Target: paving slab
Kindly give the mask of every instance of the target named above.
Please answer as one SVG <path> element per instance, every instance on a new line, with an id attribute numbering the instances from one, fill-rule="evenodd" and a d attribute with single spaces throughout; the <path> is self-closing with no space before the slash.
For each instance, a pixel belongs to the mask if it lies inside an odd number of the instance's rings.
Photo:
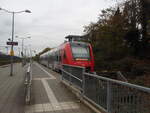
<path id="1" fill-rule="evenodd" d="M 32 103 L 40 104 L 44 103 L 48 103 L 49 102 L 48 97 L 46 93 L 45 89 L 41 81 L 39 80 L 35 80 L 33 81 L 32 92 L 32 98 L 34 102 Z"/>

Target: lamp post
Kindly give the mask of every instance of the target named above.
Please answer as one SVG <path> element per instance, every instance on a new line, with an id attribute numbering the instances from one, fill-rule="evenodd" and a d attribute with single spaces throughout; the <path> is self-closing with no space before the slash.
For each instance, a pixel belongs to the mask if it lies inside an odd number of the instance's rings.
<path id="1" fill-rule="evenodd" d="M 0 8 L 0 10 L 2 10 L 8 13 L 11 13 L 12 15 L 12 37 L 11 41 L 13 42 L 14 38 L 14 15 L 18 13 L 21 13 L 26 12 L 27 13 L 31 13 L 31 11 L 29 10 L 25 10 L 16 12 L 7 10 L 2 8 Z M 13 74 L 13 43 L 11 46 L 11 65 L 10 76 L 14 75 Z"/>
<path id="2" fill-rule="evenodd" d="M 26 65 L 26 58 L 25 60 L 26 56 L 26 48 L 25 51 L 25 56 L 24 53 L 24 40 L 27 39 L 32 38 L 30 37 L 20 37 L 16 36 L 16 38 L 21 39 L 22 39 L 22 49 L 21 53 L 22 59 L 22 65 L 23 67 L 25 63 Z"/>
<path id="3" fill-rule="evenodd" d="M 29 52 L 30 50 L 29 54 L 30 52 L 30 56 L 32 59 L 32 51 L 30 43 L 29 46 Z"/>
<path id="4" fill-rule="evenodd" d="M 20 57 L 21 56 L 20 53 L 20 48 L 18 46 L 18 56 Z"/>
<path id="5" fill-rule="evenodd" d="M 23 53 L 24 49 L 24 40 L 26 39 L 30 39 L 32 37 L 19 37 L 17 36 L 15 37 L 22 40 L 22 51 L 21 54 L 23 59 L 23 57 L 24 51 Z"/>
<path id="6" fill-rule="evenodd" d="M 8 56 L 8 46 L 4 47 L 6 48 L 6 53 Z"/>

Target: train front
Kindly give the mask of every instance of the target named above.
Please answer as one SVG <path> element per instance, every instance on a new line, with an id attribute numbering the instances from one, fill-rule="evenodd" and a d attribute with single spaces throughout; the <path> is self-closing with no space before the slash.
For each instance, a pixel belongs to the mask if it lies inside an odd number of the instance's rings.
<path id="1" fill-rule="evenodd" d="M 92 48 L 90 44 L 89 43 L 81 42 L 71 42 L 70 44 L 72 55 L 72 59 L 73 57 L 72 63 L 73 65 L 85 67 L 86 72 L 94 72 L 94 58 Z"/>

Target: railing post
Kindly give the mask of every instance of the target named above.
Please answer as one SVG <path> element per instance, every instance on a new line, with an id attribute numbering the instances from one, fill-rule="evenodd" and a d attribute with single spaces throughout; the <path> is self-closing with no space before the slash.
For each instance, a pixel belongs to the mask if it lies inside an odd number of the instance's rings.
<path id="1" fill-rule="evenodd" d="M 32 71 L 31 67 L 32 69 L 32 65 L 33 64 L 29 63 L 26 74 L 25 75 L 25 100 L 26 104 L 29 104 L 31 99 L 31 89 L 32 85 L 31 87 L 32 83 Z"/>
<path id="2" fill-rule="evenodd" d="M 85 72 L 85 68 L 83 68 L 82 75 L 82 94 L 85 95 L 85 74 L 84 76 Z"/>
<path id="3" fill-rule="evenodd" d="M 69 80 L 70 86 L 72 84 L 71 81 L 71 76 L 69 74 Z M 72 75 L 72 71 L 71 67 L 68 66 L 70 74 L 71 73 Z"/>
<path id="4" fill-rule="evenodd" d="M 64 72 L 63 73 L 64 65 L 62 65 L 61 68 L 61 80 L 63 80 L 63 76 Z"/>
<path id="5" fill-rule="evenodd" d="M 111 113 L 111 85 L 110 81 L 107 81 L 107 112 L 110 113 Z"/>

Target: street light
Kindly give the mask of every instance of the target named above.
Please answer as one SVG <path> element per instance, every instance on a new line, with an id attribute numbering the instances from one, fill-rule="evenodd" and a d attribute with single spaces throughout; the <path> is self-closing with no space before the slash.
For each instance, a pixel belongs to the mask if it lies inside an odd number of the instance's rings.
<path id="1" fill-rule="evenodd" d="M 29 10 L 17 11 L 19 12 L 10 11 L 6 9 L 0 8 L 0 10 L 2 10 L 8 13 L 11 13 L 12 15 L 12 37 L 11 41 L 13 42 L 14 38 L 14 14 L 25 12 L 27 13 L 31 13 L 31 11 Z M 13 54 L 11 54 L 11 65 L 10 76 L 14 75 L 13 74 Z M 11 53 L 13 53 L 13 43 L 11 46 Z"/>
<path id="2" fill-rule="evenodd" d="M 6 53 L 8 56 L 8 46 L 4 47 L 6 48 Z"/>
<path id="3" fill-rule="evenodd" d="M 16 36 L 16 38 L 21 39 L 22 39 L 22 53 L 21 51 L 22 58 L 24 54 L 23 55 L 24 47 L 24 40 L 27 39 L 32 38 L 30 37 L 20 37 Z"/>
<path id="4" fill-rule="evenodd" d="M 24 48 L 24 40 L 27 39 L 32 38 L 30 37 L 20 37 L 16 36 L 16 38 L 21 39 L 22 39 L 22 49 L 21 53 L 22 59 L 22 66 L 26 63 L 26 59 L 25 61 L 26 55 L 26 49 L 25 49 Z M 25 50 L 25 54 L 24 56 L 24 50 Z"/>

